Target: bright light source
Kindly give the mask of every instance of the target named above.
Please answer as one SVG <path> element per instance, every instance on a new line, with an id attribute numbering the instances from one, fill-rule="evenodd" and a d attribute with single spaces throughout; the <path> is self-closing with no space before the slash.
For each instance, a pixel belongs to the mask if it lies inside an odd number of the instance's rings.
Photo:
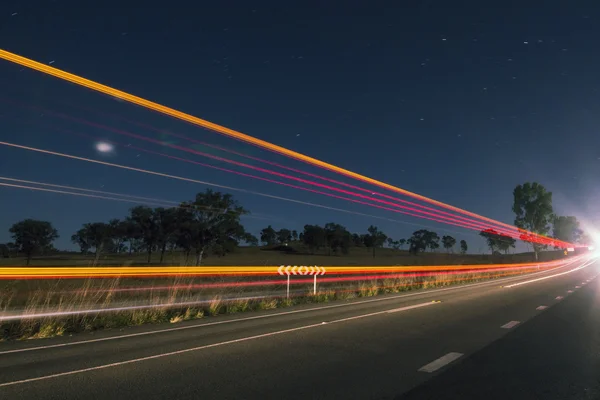
<path id="1" fill-rule="evenodd" d="M 574 248 L 570 248 L 572 247 L 568 248 L 567 249 L 568 252 L 573 252 L 574 250 Z"/>
<path id="2" fill-rule="evenodd" d="M 594 246 L 588 246 L 588 250 L 592 251 L 593 249 L 594 251 Z"/>
<path id="3" fill-rule="evenodd" d="M 95 147 L 96 147 L 97 150 L 102 153 L 108 153 L 113 151 L 114 150 L 114 146 L 112 144 L 104 142 L 98 142 Z"/>

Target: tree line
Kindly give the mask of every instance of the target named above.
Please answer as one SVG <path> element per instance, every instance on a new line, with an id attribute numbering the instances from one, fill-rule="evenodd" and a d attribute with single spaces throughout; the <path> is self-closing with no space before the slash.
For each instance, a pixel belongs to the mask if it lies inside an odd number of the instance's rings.
<path id="1" fill-rule="evenodd" d="M 182 202 L 178 207 L 170 208 L 138 206 L 131 209 L 128 216 L 123 219 L 113 219 L 108 222 L 89 222 L 71 236 L 71 241 L 79 246 L 82 253 L 95 253 L 95 263 L 103 253 L 147 252 L 147 262 L 152 262 L 153 254 L 158 253 L 162 264 L 166 251 L 183 251 L 187 262 L 192 253 L 198 266 L 208 254 L 224 255 L 232 251 L 242 243 L 255 246 L 259 244 L 259 239 L 246 231 L 240 220 L 242 216 L 250 213 L 228 194 L 208 190 L 197 194 L 193 200 Z M 407 239 L 393 239 L 372 224 L 365 233 L 351 233 L 342 225 L 333 222 L 323 225 L 305 225 L 301 232 L 284 228 L 276 230 L 270 225 L 260 231 L 260 242 L 267 246 L 302 243 L 313 253 L 324 249 L 330 254 L 348 254 L 350 247 L 370 247 L 374 258 L 377 249 L 386 246 L 401 251 L 406 245 L 411 254 L 437 250 L 441 246 L 448 252 L 453 252 L 457 242 L 454 237 L 447 235 L 440 237 L 437 233 L 424 229 L 417 230 Z M 513 193 L 513 211 L 516 215 L 515 226 L 524 232 L 518 238 L 530 243 L 537 259 L 539 252 L 549 246 L 535 243 L 524 230 L 547 236 L 551 230 L 554 238 L 565 242 L 589 244 L 590 239 L 583 233 L 576 218 L 572 216 L 558 216 L 553 213 L 551 193 L 538 183 L 526 183 L 516 187 Z M 11 254 L 22 253 L 27 257 L 27 265 L 34 254 L 43 254 L 54 251 L 53 242 L 60 236 L 50 222 L 28 219 L 16 223 L 9 229 L 13 242 L 0 245 L 0 254 L 6 257 Z M 480 236 L 484 238 L 492 254 L 507 252 L 516 245 L 516 239 L 491 228 L 480 231 Z M 459 243 L 459 252 L 465 254 L 468 250 L 467 242 L 462 239 Z"/>
<path id="2" fill-rule="evenodd" d="M 434 251 L 440 247 L 440 238 L 437 233 L 426 230 L 415 231 L 410 238 L 394 240 L 375 226 L 371 225 L 364 234 L 354 233 L 349 232 L 344 226 L 331 222 L 323 226 L 315 225 L 305 225 L 303 231 L 299 233 L 294 230 L 285 229 L 276 230 L 270 225 L 260 232 L 260 239 L 263 244 L 268 246 L 277 245 L 287 245 L 293 242 L 300 242 L 307 246 L 312 253 L 324 249 L 330 254 L 348 254 L 350 247 L 364 247 L 372 249 L 373 258 L 377 249 L 386 245 L 390 248 L 401 250 L 406 244 L 411 255 L 428 250 Z M 448 252 L 452 252 L 457 240 L 451 236 L 443 236 L 441 239 L 442 245 Z M 460 240 L 460 251 L 464 254 L 468 249 L 466 241 Z"/>

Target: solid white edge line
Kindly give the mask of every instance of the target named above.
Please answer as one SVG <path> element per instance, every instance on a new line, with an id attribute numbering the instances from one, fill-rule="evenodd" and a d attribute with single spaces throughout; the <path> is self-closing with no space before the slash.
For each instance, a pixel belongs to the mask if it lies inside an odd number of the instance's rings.
<path id="1" fill-rule="evenodd" d="M 206 345 L 144 357 L 102 365 L 76 370 L 15 381 L 10 382 L 0 383 L 0 387 L 4 387 L 44 380 L 109 368 L 146 361 L 170 356 L 188 353 L 237 343 L 299 331 L 354 320 L 387 313 L 388 310 L 376 312 L 330 321 L 326 323 L 319 323 L 293 328 L 265 333 Z M 438 304 L 440 302 L 427 302 L 405 307 L 402 311 Z"/>
<path id="2" fill-rule="evenodd" d="M 547 306 L 541 305 L 537 307 L 536 310 L 544 310 L 548 307 Z"/>
<path id="3" fill-rule="evenodd" d="M 492 279 L 488 281 L 464 285 L 459 285 L 441 289 L 434 289 L 413 293 L 354 302 L 312 308 L 299 310 L 295 310 L 277 313 L 239 318 L 223 321 L 218 321 L 165 329 L 115 336 L 50 345 L 19 349 L 0 351 L 0 355 L 57 348 L 85 344 L 150 335 L 197 328 L 261 319 L 307 312 L 338 308 L 371 303 L 428 294 L 493 284 L 521 279 L 532 276 L 549 272 L 553 269 L 546 270 L 529 274 L 498 279 Z M 580 260 L 576 260 L 555 268 L 563 268 Z"/>
<path id="4" fill-rule="evenodd" d="M 510 329 L 516 326 L 521 322 L 519 321 L 511 321 L 501 326 L 501 328 L 506 329 Z"/>
<path id="5" fill-rule="evenodd" d="M 431 373 L 460 358 L 464 354 L 455 352 L 451 352 L 429 363 L 418 369 L 418 371 L 423 372 Z"/>

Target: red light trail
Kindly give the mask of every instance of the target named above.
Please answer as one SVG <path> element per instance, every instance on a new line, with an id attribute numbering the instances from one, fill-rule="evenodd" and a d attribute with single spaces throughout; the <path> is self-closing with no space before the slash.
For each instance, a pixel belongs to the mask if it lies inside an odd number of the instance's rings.
<path id="1" fill-rule="evenodd" d="M 4 50 L 0 50 L 0 57 L 9 61 L 103 93 L 170 116 L 236 139 L 309 164 L 322 168 L 399 193 L 409 197 L 479 219 L 496 225 L 500 225 L 513 230 L 513 226 L 426 197 L 385 183 L 302 154 L 268 142 L 216 124 L 148 100 L 113 88 L 38 62 Z M 563 247 L 577 247 L 573 244 L 554 240 L 538 234 L 522 230 L 522 233 L 532 238 L 536 238 L 537 242 L 547 244 L 551 243 Z"/>
<path id="2" fill-rule="evenodd" d="M 127 147 L 165 157 L 195 164 L 235 174 L 310 192 L 360 204 L 400 213 L 411 216 L 430 220 L 435 222 L 444 223 L 459 227 L 480 231 L 493 228 L 500 234 L 518 239 L 522 238 L 521 234 L 515 227 L 510 231 L 495 226 L 485 225 L 481 222 L 452 214 L 424 206 L 416 205 L 435 211 L 434 213 L 398 204 L 327 185 L 247 164 L 176 145 L 167 143 L 130 132 L 89 121 L 49 110 L 45 111 L 56 116 L 83 124 L 110 131 L 118 134 L 153 143 L 178 150 L 261 172 L 344 194 L 386 205 L 410 211 L 406 212 L 379 206 L 369 203 L 331 194 L 324 192 L 244 173 L 165 154 L 128 145 Z M 548 244 L 551 241 L 541 241 L 531 240 L 537 243 Z M 451 215 L 449 217 L 441 214 Z M 415 204 L 410 202 L 406 203 Z"/>

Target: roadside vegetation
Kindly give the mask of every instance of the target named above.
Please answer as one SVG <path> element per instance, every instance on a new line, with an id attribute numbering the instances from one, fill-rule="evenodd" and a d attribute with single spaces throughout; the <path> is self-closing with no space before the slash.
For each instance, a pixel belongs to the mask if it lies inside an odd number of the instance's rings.
<path id="1" fill-rule="evenodd" d="M 495 264 L 553 260 L 566 256 L 561 252 L 532 243 L 532 253 L 510 254 L 517 241 L 490 228 L 480 232 L 492 254 L 470 254 L 467 241 L 420 228 L 407 238 L 392 238 L 372 224 L 362 233 L 352 233 L 343 226 L 332 222 L 322 225 L 305 225 L 302 230 L 266 227 L 255 236 L 245 230 L 240 218 L 249 213 L 230 195 L 208 190 L 172 209 L 135 206 L 126 217 L 105 222 L 87 222 L 70 237 L 80 252 L 58 250 L 53 245 L 59 234 L 51 222 L 29 219 L 15 223 L 9 230 L 13 241 L 0 245 L 0 265 L 68 266 L 139 265 L 357 265 L 398 265 Z M 161 322 L 177 323 L 188 320 L 258 310 L 266 310 L 306 303 L 324 302 L 472 282 L 532 271 L 515 270 L 458 274 L 442 273 L 431 276 L 393 276 L 320 283 L 316 295 L 311 292 L 311 284 L 293 283 L 291 297 L 285 297 L 285 286 L 282 282 L 248 285 L 242 283 L 261 278 L 239 277 L 232 283 L 228 277 L 153 279 L 134 278 L 120 279 L 26 280 L 0 281 L 0 316 L 17 314 L 25 318 L 0 322 L 0 337 L 7 339 L 38 338 Z M 517 227 L 572 243 L 589 243 L 575 217 L 554 216 L 549 192 L 539 184 L 526 184 L 515 187 L 513 208 Z M 81 312 L 92 309 L 107 309 L 115 307 L 126 308 L 121 311 Z M 29 318 L 52 311 L 53 317 Z"/>

